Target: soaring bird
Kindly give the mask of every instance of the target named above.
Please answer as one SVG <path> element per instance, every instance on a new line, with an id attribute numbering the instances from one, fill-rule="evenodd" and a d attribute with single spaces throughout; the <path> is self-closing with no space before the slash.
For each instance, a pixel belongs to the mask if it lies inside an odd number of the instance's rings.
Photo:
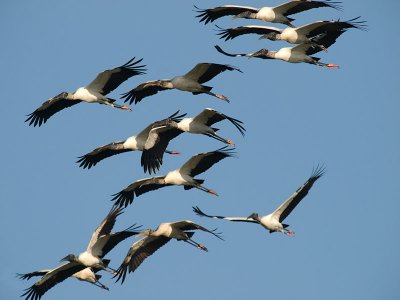
<path id="1" fill-rule="evenodd" d="M 178 122 L 171 121 L 168 125 L 159 127 L 152 130 L 146 143 L 146 149 L 142 151 L 141 162 L 143 167 L 144 165 L 146 173 L 146 167 L 152 169 L 157 169 L 158 164 L 162 164 L 163 156 L 166 148 L 171 140 L 183 132 L 187 132 L 195 134 L 203 134 L 222 142 L 230 145 L 234 145 L 233 141 L 222 137 L 215 133 L 220 129 L 211 126 L 216 123 L 225 120 L 227 120 L 233 124 L 244 137 L 245 128 L 242 126 L 243 122 L 239 120 L 229 116 L 210 108 L 206 108 L 198 115 L 192 118 L 185 118 Z"/>
<path id="2" fill-rule="evenodd" d="M 277 59 L 292 63 L 307 63 L 328 68 L 339 68 L 339 66 L 335 64 L 322 63 L 318 57 L 310 56 L 319 52 L 323 49 L 326 49 L 336 42 L 336 39 L 346 30 L 340 30 L 340 31 L 324 33 L 313 39 L 311 43 L 305 43 L 292 47 L 282 48 L 277 51 L 271 51 L 267 49 L 262 49 L 254 53 L 244 54 L 233 54 L 225 52 L 221 47 L 215 46 L 218 52 L 231 57 L 239 57 L 243 56 L 251 58 L 254 57 L 264 59 Z M 320 46 L 316 47 L 312 44 L 317 44 Z"/>
<path id="3" fill-rule="evenodd" d="M 223 240 L 219 233 L 216 233 L 215 230 L 209 230 L 191 221 L 187 220 L 185 221 L 181 221 L 170 223 L 161 223 L 156 230 L 148 229 L 136 236 L 146 236 L 146 237 L 134 243 L 130 248 L 124 260 L 119 268 L 118 268 L 114 277 L 117 277 L 116 282 L 121 280 L 121 284 L 124 282 L 127 274 L 133 272 L 142 264 L 145 259 L 155 253 L 160 248 L 172 239 L 175 239 L 179 241 L 183 241 L 203 251 L 208 251 L 206 247 L 192 240 L 193 230 L 201 230 L 212 234 L 218 238 Z"/>
<path id="4" fill-rule="evenodd" d="M 198 215 L 210 218 L 214 218 L 227 220 L 237 222 L 246 222 L 259 224 L 270 232 L 280 232 L 289 236 L 293 236 L 294 232 L 286 227 L 290 226 L 282 223 L 284 220 L 300 202 L 308 193 L 315 181 L 319 179 L 325 172 L 324 168 L 319 166 L 313 170 L 312 174 L 306 182 L 300 187 L 272 213 L 265 216 L 261 216 L 257 213 L 253 213 L 247 217 L 234 217 L 214 216 L 208 215 L 201 211 L 199 207 L 193 207 L 194 212 Z"/>
<path id="5" fill-rule="evenodd" d="M 318 21 L 299 27 L 294 28 L 288 27 L 284 29 L 280 29 L 275 27 L 263 26 L 242 26 L 234 28 L 226 29 L 219 28 L 219 34 L 221 39 L 229 40 L 245 34 L 257 34 L 262 35 L 259 39 L 279 40 L 283 40 L 293 44 L 309 43 L 317 47 L 322 47 L 314 42 L 312 38 L 327 32 L 332 32 L 341 31 L 345 29 L 354 28 L 366 30 L 365 21 L 356 21 L 361 17 L 359 17 L 346 21 Z M 324 50 L 323 45 L 322 48 Z"/>
<path id="6" fill-rule="evenodd" d="M 113 195 L 112 201 L 116 201 L 114 205 L 118 207 L 122 207 L 132 203 L 135 195 L 137 197 L 147 192 L 171 185 L 183 185 L 185 190 L 196 188 L 214 195 L 218 195 L 216 192 L 203 186 L 204 179 L 194 179 L 195 176 L 204 172 L 214 165 L 214 164 L 227 157 L 230 157 L 234 155 L 233 149 L 226 149 L 226 146 L 215 151 L 197 154 L 192 157 L 178 169 L 169 172 L 164 176 L 153 177 L 139 180 L 131 184 L 121 191 Z"/>
<path id="7" fill-rule="evenodd" d="M 257 8 L 245 6 L 228 5 L 216 7 L 211 9 L 200 9 L 195 6 L 199 13 L 196 17 L 200 18 L 200 22 L 204 22 L 206 24 L 222 17 L 232 15 L 236 18 L 256 19 L 274 23 L 281 23 L 293 27 L 292 23 L 295 19 L 287 17 L 290 15 L 297 14 L 297 13 L 315 8 L 324 7 L 328 7 L 340 10 L 342 9 L 341 2 L 327 0 L 325 1 L 297 0 L 293 0 L 274 7 L 267 7 Z"/>
<path id="8" fill-rule="evenodd" d="M 102 276 L 98 274 L 96 274 L 100 269 L 88 267 L 78 272 L 71 275 L 71 277 L 78 279 L 78 280 L 88 282 L 103 289 L 108 290 L 110 289 L 99 281 L 100 280 Z M 17 274 L 18 277 L 23 280 L 28 280 L 32 278 L 33 277 L 41 276 L 42 277 L 49 273 L 53 271 L 54 270 L 48 269 L 42 269 L 44 270 L 40 270 L 22 274 Z M 105 259 L 103 259 L 103 263 L 108 266 L 109 260 Z"/>
<path id="9" fill-rule="evenodd" d="M 114 207 L 96 229 L 92 235 L 86 250 L 77 256 L 70 254 L 63 258 L 61 261 L 68 261 L 68 263 L 64 264 L 57 268 L 52 270 L 45 275 L 42 278 L 29 288 L 25 290 L 25 292 L 22 296 L 26 296 L 25 300 L 35 300 L 39 299 L 50 289 L 57 284 L 63 281 L 74 274 L 88 267 L 104 270 L 116 271 L 108 267 L 108 262 L 102 258 L 115 247 L 119 243 L 130 236 L 138 234 L 140 232 L 135 231 L 138 227 L 131 226 L 123 231 L 114 233 L 110 233 L 116 221 L 116 218 L 122 213 L 122 209 Z"/>
<path id="10" fill-rule="evenodd" d="M 186 114 L 178 115 L 179 111 L 178 111 L 173 114 L 167 118 L 159 121 L 154 122 L 149 125 L 143 130 L 138 134 L 130 137 L 123 141 L 112 142 L 112 143 L 99 147 L 88 153 L 82 156 L 78 157 L 80 159 L 75 163 L 79 163 L 79 167 L 85 168 L 89 169 L 94 166 L 102 160 L 111 156 L 126 152 L 135 151 L 142 151 L 146 149 L 146 143 L 149 136 L 155 128 L 165 125 L 167 125 L 171 122 L 177 122 L 181 121 Z M 148 161 L 148 158 L 146 161 L 154 167 L 150 170 L 158 170 L 162 162 L 156 161 Z M 166 150 L 165 148 L 162 150 L 170 154 L 180 154 L 176 151 Z M 148 168 L 148 164 L 144 165 L 146 171 Z M 152 145 L 153 148 L 157 148 L 157 145 Z"/>
<path id="11" fill-rule="evenodd" d="M 25 122 L 29 122 L 29 125 L 40 126 L 45 123 L 51 116 L 65 108 L 70 107 L 81 102 L 96 103 L 103 104 L 124 110 L 130 110 L 129 106 L 122 106 L 115 103 L 116 100 L 106 97 L 106 95 L 116 89 L 121 84 L 132 76 L 144 74 L 147 69 L 144 69 L 145 65 L 138 65 L 142 60 L 142 59 L 134 61 L 135 57 L 123 65 L 119 67 L 101 72 L 97 76 L 90 84 L 85 87 L 80 87 L 74 93 L 64 92 L 44 102 L 42 105 L 29 115 Z"/>
<path id="12" fill-rule="evenodd" d="M 223 64 L 209 63 L 199 63 L 191 70 L 186 74 L 182 76 L 177 76 L 171 79 L 154 80 L 142 83 L 135 88 L 124 94 L 122 98 L 125 98 L 125 102 L 129 101 L 130 105 L 134 102 L 136 104 L 146 97 L 156 94 L 160 91 L 171 89 L 176 89 L 191 92 L 195 95 L 204 93 L 218 98 L 219 99 L 229 102 L 227 97 L 222 95 L 211 92 L 212 87 L 203 85 L 203 83 L 207 82 L 222 72 L 229 70 L 230 71 L 236 70 L 237 71 L 242 72 L 241 70 L 235 67 Z"/>

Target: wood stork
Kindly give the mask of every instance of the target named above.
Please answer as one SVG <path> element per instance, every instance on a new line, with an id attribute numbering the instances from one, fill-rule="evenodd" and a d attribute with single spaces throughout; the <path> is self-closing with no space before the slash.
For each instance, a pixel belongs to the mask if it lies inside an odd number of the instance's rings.
<path id="1" fill-rule="evenodd" d="M 280 29 L 275 27 L 263 26 L 243 26 L 227 29 L 223 29 L 217 26 L 220 29 L 218 34 L 221 39 L 230 40 L 242 35 L 249 34 L 257 34 L 262 35 L 259 39 L 279 40 L 283 40 L 293 44 L 309 43 L 317 47 L 321 47 L 313 41 L 312 38 L 327 32 L 333 32 L 351 28 L 356 28 L 362 30 L 366 30 L 365 21 L 356 21 L 361 17 L 359 17 L 346 21 L 318 21 L 299 27 L 294 28 L 288 27 L 284 29 Z M 322 48 L 324 50 L 323 45 Z"/>
<path id="2" fill-rule="evenodd" d="M 134 102 L 136 104 L 146 97 L 156 94 L 160 91 L 171 89 L 176 89 L 190 92 L 194 95 L 205 93 L 218 98 L 219 99 L 229 102 L 228 98 L 225 96 L 211 92 L 212 87 L 203 85 L 202 84 L 210 80 L 222 72 L 229 70 L 230 71 L 236 70 L 237 71 L 242 72 L 241 70 L 235 67 L 228 65 L 212 63 L 199 63 L 191 70 L 183 76 L 177 76 L 171 79 L 154 80 L 142 83 L 135 88 L 124 94 L 122 94 L 125 102 L 129 101 L 130 105 Z"/>
<path id="3" fill-rule="evenodd" d="M 79 163 L 79 167 L 85 168 L 89 169 L 104 159 L 121 153 L 133 151 L 141 151 L 145 150 L 146 142 L 149 136 L 153 129 L 172 122 L 177 122 L 181 121 L 186 114 L 178 115 L 179 111 L 178 111 L 173 114 L 167 118 L 159 121 L 154 122 L 149 125 L 143 130 L 138 134 L 130 137 L 123 141 L 112 142 L 112 143 L 99 147 L 88 153 L 82 156 L 78 157 L 78 161 L 75 163 Z M 158 170 L 162 162 L 161 163 L 149 161 L 152 165 L 154 167 Z M 166 150 L 164 147 L 164 151 L 170 154 L 180 154 L 179 152 L 171 150 Z M 155 145 L 151 145 L 155 148 L 158 147 Z M 145 165 L 145 170 L 147 169 L 147 165 Z"/>
<path id="4" fill-rule="evenodd" d="M 169 172 L 164 176 L 153 177 L 139 180 L 131 184 L 121 191 L 113 195 L 112 201 L 116 201 L 114 205 L 118 207 L 125 207 L 133 202 L 135 196 L 137 197 L 147 192 L 171 185 L 183 185 L 185 190 L 196 188 L 208 193 L 218 196 L 217 192 L 202 186 L 204 179 L 194 179 L 195 176 L 204 172 L 214 165 L 214 164 L 227 157 L 230 157 L 234 155 L 233 149 L 227 149 L 227 146 L 226 146 L 215 151 L 197 154 L 192 157 L 178 169 Z"/>
<path id="5" fill-rule="evenodd" d="M 171 121 L 168 125 L 159 127 L 152 130 L 146 143 L 146 146 L 142 153 L 141 159 L 141 163 L 146 172 L 148 168 L 150 173 L 155 170 L 158 170 L 158 166 L 162 164 L 163 156 L 166 148 L 171 140 L 179 135 L 180 133 L 187 132 L 195 134 L 202 134 L 210 137 L 227 144 L 235 146 L 234 141 L 222 137 L 216 134 L 219 129 L 211 126 L 216 123 L 225 120 L 230 121 L 244 137 L 245 128 L 242 126 L 243 122 L 210 108 L 206 108 L 198 115 L 192 118 L 185 118 L 178 122 Z"/>
<path id="6" fill-rule="evenodd" d="M 325 168 L 317 166 L 313 171 L 312 174 L 306 182 L 300 187 L 272 213 L 265 216 L 261 216 L 257 213 L 253 213 L 247 217 L 234 217 L 214 216 L 208 215 L 201 211 L 199 207 L 193 207 L 194 212 L 198 215 L 210 218 L 214 218 L 227 220 L 237 222 L 246 222 L 259 224 L 270 232 L 280 232 L 289 236 L 293 236 L 295 232 L 287 228 L 289 225 L 282 223 L 284 220 L 300 202 L 308 193 L 315 181 L 319 179 L 325 172 Z"/>
<path id="7" fill-rule="evenodd" d="M 71 277 L 78 279 L 78 280 L 88 282 L 103 289 L 108 290 L 110 289 L 105 285 L 103 284 L 98 280 L 100 280 L 102 276 L 98 274 L 95 274 L 101 269 L 92 268 L 88 267 L 78 272 L 71 275 Z M 33 277 L 41 276 L 42 277 L 49 273 L 53 271 L 54 270 L 48 269 L 42 269 L 44 270 L 40 270 L 22 274 L 17 274 L 18 277 L 23 280 L 29 280 Z M 103 260 L 104 265 L 108 265 L 109 261 L 110 260 L 104 259 Z"/>
<path id="8" fill-rule="evenodd" d="M 281 23 L 293 27 L 292 22 L 296 20 L 287 16 L 315 8 L 324 7 L 328 7 L 340 10 L 342 9 L 341 2 L 327 0 L 325 1 L 297 0 L 293 0 L 274 7 L 267 7 L 257 8 L 245 6 L 228 5 L 216 7 L 211 9 L 200 9 L 195 6 L 199 14 L 195 17 L 201 18 L 199 22 L 204 22 L 206 24 L 222 17 L 231 15 L 235 18 L 257 19 L 268 22 L 277 23 Z"/>
<path id="9" fill-rule="evenodd" d="M 111 233 L 111 231 L 116 222 L 116 218 L 122 213 L 122 209 L 114 207 L 96 229 L 93 233 L 86 250 L 77 256 L 70 254 L 60 260 L 69 262 L 55 269 L 43 276 L 43 278 L 27 289 L 22 296 L 26 296 L 25 300 L 35 300 L 39 299 L 50 289 L 57 284 L 76 273 L 88 267 L 90 267 L 114 272 L 102 258 L 109 252 L 119 243 L 130 236 L 138 234 L 140 232 L 135 231 L 138 227 L 131 226 L 123 231 Z"/>
<path id="10" fill-rule="evenodd" d="M 318 57 L 310 56 L 319 52 L 324 48 L 325 49 L 334 44 L 336 40 L 345 30 L 342 31 L 330 32 L 322 34 L 314 39 L 313 38 L 311 43 L 306 43 L 298 45 L 294 47 L 290 47 L 282 48 L 277 51 L 271 51 L 267 49 L 262 49 L 254 53 L 244 54 L 233 54 L 225 52 L 221 47 L 215 46 L 218 52 L 231 57 L 239 57 L 243 56 L 251 58 L 254 57 L 264 59 L 277 59 L 292 63 L 307 63 L 328 68 L 339 68 L 339 66 L 335 64 L 322 63 Z M 322 47 L 315 47 L 312 43 L 317 44 Z"/>
<path id="11" fill-rule="evenodd" d="M 51 116 L 65 108 L 70 107 L 81 102 L 96 103 L 103 104 L 124 110 L 132 110 L 127 106 L 122 106 L 114 103 L 116 100 L 106 97 L 106 95 L 116 89 L 118 86 L 131 77 L 137 75 L 145 74 L 146 69 L 144 69 L 145 65 L 137 65 L 143 60 L 141 59 L 134 61 L 135 57 L 123 65 L 119 67 L 101 72 L 97 76 L 90 84 L 85 87 L 80 87 L 74 93 L 64 92 L 46 101 L 37 109 L 29 115 L 25 122 L 29 122 L 29 125 L 40 126 L 45 123 Z"/>
<path id="12" fill-rule="evenodd" d="M 134 243 L 130 248 L 124 260 L 119 268 L 118 268 L 114 277 L 117 277 L 116 282 L 121 280 L 121 284 L 124 282 L 127 274 L 133 272 L 142 264 L 145 259 L 155 253 L 160 248 L 172 239 L 175 239 L 179 241 L 183 241 L 203 251 L 209 251 L 206 247 L 192 240 L 193 230 L 201 230 L 212 234 L 218 238 L 223 240 L 219 233 L 216 233 L 215 230 L 209 230 L 189 220 L 180 221 L 169 223 L 161 223 L 156 230 L 148 229 L 140 233 L 138 236 L 146 236 L 146 237 Z"/>

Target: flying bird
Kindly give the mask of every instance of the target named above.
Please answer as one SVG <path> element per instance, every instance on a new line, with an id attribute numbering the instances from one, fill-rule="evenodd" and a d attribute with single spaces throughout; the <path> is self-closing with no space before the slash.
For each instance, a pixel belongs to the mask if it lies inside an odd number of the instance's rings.
<path id="1" fill-rule="evenodd" d="M 139 180 L 131 184 L 121 191 L 113 195 L 112 201 L 115 201 L 115 206 L 120 207 L 125 207 L 132 203 L 135 195 L 137 197 L 147 192 L 171 185 L 183 185 L 185 190 L 196 188 L 206 192 L 217 196 L 218 194 L 214 191 L 203 186 L 204 179 L 194 179 L 195 176 L 204 172 L 214 165 L 214 164 L 227 157 L 230 157 L 234 155 L 233 149 L 226 149 L 226 146 L 215 151 L 197 154 L 192 157 L 178 169 L 169 172 L 164 176 L 153 177 Z"/>
<path id="2" fill-rule="evenodd" d="M 130 137 L 123 141 L 119 141 L 110 143 L 97 148 L 90 152 L 82 156 L 78 157 L 78 161 L 75 163 L 79 163 L 79 167 L 85 168 L 89 169 L 104 159 L 121 153 L 133 151 L 142 151 L 146 149 L 146 144 L 149 136 L 155 128 L 165 125 L 167 125 L 171 122 L 177 122 L 181 121 L 186 114 L 179 115 L 179 110 L 167 118 L 159 121 L 154 122 L 149 125 L 143 130 L 138 134 Z M 152 165 L 154 170 L 158 170 L 162 162 L 154 161 L 147 161 L 147 163 Z M 163 150 L 169 154 L 180 154 L 179 152 L 171 150 L 165 150 L 166 146 Z M 157 149 L 157 145 L 152 144 L 153 148 Z M 148 165 L 143 165 L 147 171 Z"/>
<path id="3" fill-rule="evenodd" d="M 212 87 L 203 85 L 203 83 L 207 82 L 219 74 L 227 70 L 231 71 L 235 70 L 241 72 L 241 70 L 232 66 L 222 64 L 210 63 L 199 63 L 191 70 L 186 74 L 182 76 L 177 76 L 171 79 L 154 80 L 142 83 L 135 88 L 123 94 L 124 101 L 132 104 L 133 102 L 136 104 L 146 97 L 156 94 L 160 91 L 171 89 L 176 89 L 190 92 L 194 95 L 205 93 L 218 98 L 219 99 L 229 102 L 228 98 L 225 96 L 211 92 Z"/>
<path id="4" fill-rule="evenodd" d="M 295 19 L 287 17 L 288 16 L 312 9 L 322 7 L 328 7 L 340 10 L 342 9 L 341 2 L 327 0 L 323 1 L 299 0 L 290 1 L 274 7 L 267 7 L 257 8 L 245 6 L 228 5 L 207 9 L 200 9 L 195 6 L 199 14 L 195 17 L 200 18 L 200 22 L 204 22 L 206 24 L 214 21 L 222 17 L 231 15 L 235 18 L 257 19 L 268 22 L 277 23 L 281 23 L 289 26 L 294 27 L 292 23 Z"/>
<path id="5" fill-rule="evenodd" d="M 102 276 L 98 274 L 96 274 L 100 269 L 88 267 L 76 273 L 75 273 L 70 276 L 71 277 L 78 279 L 78 280 L 88 282 L 103 289 L 108 290 L 110 289 L 99 281 L 100 280 Z M 48 269 L 42 269 L 44 270 L 40 270 L 22 274 L 17 274 L 18 277 L 23 280 L 29 280 L 33 277 L 41 276 L 42 277 L 49 273 L 53 271 L 54 270 Z M 109 261 L 110 260 L 104 259 L 103 260 L 104 265 L 108 265 Z"/>
<path id="6" fill-rule="evenodd" d="M 152 169 L 157 169 L 158 165 L 162 164 L 163 156 L 166 148 L 171 140 L 183 132 L 187 132 L 195 134 L 202 134 L 210 137 L 229 145 L 235 145 L 232 140 L 221 137 L 216 132 L 220 129 L 210 126 L 223 120 L 227 120 L 233 124 L 244 137 L 245 128 L 242 126 L 243 122 L 239 120 L 229 116 L 210 108 L 206 108 L 198 115 L 192 118 L 185 118 L 178 122 L 172 120 L 167 126 L 161 126 L 152 130 L 146 143 L 146 149 L 142 151 L 141 162 L 142 166 L 144 166 L 146 173 L 146 168 L 150 168 L 150 174 Z"/>
<path id="7" fill-rule="evenodd" d="M 29 288 L 25 290 L 25 292 L 22 296 L 26 296 L 25 300 L 36 300 L 41 298 L 46 292 L 57 284 L 63 281 L 74 274 L 88 267 L 114 272 L 115 271 L 108 266 L 107 260 L 103 260 L 103 257 L 115 247 L 119 243 L 130 236 L 138 234 L 140 232 L 135 231 L 138 227 L 131 226 L 122 232 L 110 233 L 116 221 L 116 218 L 122 213 L 122 209 L 114 207 L 96 229 L 93 233 L 86 250 L 77 256 L 70 254 L 63 258 L 61 261 L 66 261 L 68 262 L 55 269 L 52 270 L 43 276 L 42 278 Z"/>
<path id="8" fill-rule="evenodd" d="M 199 207 L 193 207 L 193 210 L 197 215 L 212 218 L 222 219 L 237 222 L 242 222 L 255 223 L 260 225 L 271 232 L 280 232 L 286 235 L 290 236 L 294 236 L 294 231 L 286 228 L 290 225 L 282 223 L 285 219 L 300 202 L 308 193 L 315 181 L 319 179 L 325 172 L 325 168 L 319 166 L 313 170 L 312 174 L 306 182 L 300 187 L 272 213 L 265 216 L 261 216 L 257 213 L 253 213 L 247 217 L 234 217 L 214 216 L 208 215 L 201 211 Z"/>
<path id="9" fill-rule="evenodd" d="M 119 67 L 101 72 L 97 76 L 90 84 L 85 87 L 80 87 L 74 93 L 64 92 L 44 102 L 42 105 L 29 115 L 25 122 L 29 122 L 29 125 L 40 126 L 45 123 L 46 123 L 49 118 L 58 112 L 81 102 L 96 103 L 103 104 L 124 110 L 130 110 L 129 106 L 122 106 L 115 103 L 116 100 L 106 97 L 106 95 L 113 91 L 121 84 L 131 77 L 138 75 L 145 74 L 146 69 L 144 69 L 145 65 L 137 65 L 143 60 L 141 59 L 134 61 L 135 57 L 123 65 Z"/>
<path id="10" fill-rule="evenodd" d="M 273 51 L 266 49 L 262 49 L 254 53 L 244 54 L 233 54 L 225 52 L 221 47 L 215 46 L 217 51 L 227 56 L 234 57 L 239 57 L 243 56 L 251 58 L 254 57 L 264 59 L 277 59 L 292 63 L 307 63 L 323 67 L 330 68 L 339 68 L 339 66 L 335 64 L 327 63 L 320 62 L 320 58 L 312 56 L 311 55 L 319 52 L 323 49 L 326 49 L 336 42 L 336 40 L 345 30 L 333 32 L 328 32 L 321 35 L 313 39 L 311 43 L 305 43 L 292 47 L 281 48 L 281 49 L 277 51 Z M 315 48 L 314 43 L 320 46 Z"/>
<path id="11" fill-rule="evenodd" d="M 146 237 L 134 243 L 130 248 L 124 260 L 119 268 L 118 268 L 114 277 L 117 277 L 116 282 L 121 280 L 121 284 L 124 282 L 127 274 L 133 272 L 142 264 L 145 259 L 153 254 L 172 239 L 175 239 L 179 241 L 183 241 L 203 251 L 208 251 L 206 247 L 192 240 L 193 230 L 201 230 L 212 234 L 223 241 L 220 234 L 215 232 L 215 230 L 209 230 L 191 221 L 187 220 L 185 221 L 181 221 L 170 223 L 161 223 L 156 230 L 148 229 L 136 236 L 146 236 Z"/>
<path id="12" fill-rule="evenodd" d="M 230 40 L 242 35 L 249 34 L 255 34 L 262 35 L 259 39 L 282 40 L 294 44 L 310 43 L 316 47 L 322 47 L 322 50 L 326 50 L 323 46 L 315 43 L 316 42 L 311 39 L 321 34 L 328 32 L 332 32 L 341 31 L 345 29 L 354 28 L 362 30 L 366 30 L 365 21 L 356 21 L 361 17 L 359 17 L 346 21 L 318 21 L 300 27 L 280 29 L 275 27 L 263 26 L 243 26 L 227 29 L 223 29 L 217 26 L 219 29 L 219 34 L 221 39 Z"/>

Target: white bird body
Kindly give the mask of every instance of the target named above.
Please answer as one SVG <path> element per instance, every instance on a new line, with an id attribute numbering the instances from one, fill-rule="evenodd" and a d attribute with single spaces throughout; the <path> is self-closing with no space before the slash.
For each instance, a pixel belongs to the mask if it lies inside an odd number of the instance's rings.
<path id="1" fill-rule="evenodd" d="M 264 216 L 260 218 L 260 225 L 261 225 L 266 229 L 272 231 L 278 231 L 280 232 L 283 228 L 282 224 L 280 223 L 278 219 L 275 215 L 271 213 L 271 214 Z"/>
<path id="2" fill-rule="evenodd" d="M 90 103 L 99 102 L 105 101 L 105 102 L 109 103 L 108 98 L 103 95 L 97 91 L 93 90 L 90 90 L 86 87 L 79 87 L 72 95 L 72 99 L 74 100 L 78 100 Z"/>
<path id="3" fill-rule="evenodd" d="M 196 122 L 195 118 L 185 118 L 181 120 L 183 121 L 178 122 L 177 125 L 178 128 L 185 132 L 189 132 L 195 134 L 204 134 L 206 133 L 215 134 L 215 132 L 211 127 L 206 125 L 206 124 L 200 122 Z"/>
<path id="4" fill-rule="evenodd" d="M 257 13 L 256 12 L 255 19 L 257 19 L 262 20 L 267 22 L 278 23 L 282 23 L 287 22 L 287 18 L 279 14 L 277 15 L 275 12 L 273 8 L 269 7 L 261 7 Z"/>
<path id="5" fill-rule="evenodd" d="M 98 280 L 95 273 L 93 272 L 91 268 L 88 267 L 74 274 L 71 276 L 81 281 L 86 281 L 92 283 L 96 283 Z"/>
<path id="6" fill-rule="evenodd" d="M 138 139 L 136 135 L 135 135 L 126 139 L 124 143 L 123 144 L 123 148 L 125 149 L 129 149 L 133 151 L 140 150 L 141 152 L 144 148 L 144 147 L 146 140 L 140 139 Z"/>
<path id="7" fill-rule="evenodd" d="M 86 251 L 79 254 L 78 257 L 79 262 L 86 266 L 87 267 L 96 267 L 102 264 L 102 260 L 98 257 L 87 251 Z"/>
<path id="8" fill-rule="evenodd" d="M 165 184 L 178 185 L 183 185 L 194 184 L 195 182 L 191 176 L 186 172 L 185 171 L 180 169 L 176 169 L 167 173 L 164 180 Z"/>

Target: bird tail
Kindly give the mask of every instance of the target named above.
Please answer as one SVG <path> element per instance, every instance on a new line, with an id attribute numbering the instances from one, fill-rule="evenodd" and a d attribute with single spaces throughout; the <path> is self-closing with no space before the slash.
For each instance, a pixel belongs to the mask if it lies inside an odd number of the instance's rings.
<path id="1" fill-rule="evenodd" d="M 220 129 L 218 128 L 211 127 L 212 131 L 213 129 L 215 133 L 216 132 Z"/>
<path id="2" fill-rule="evenodd" d="M 322 59 L 318 57 L 311 57 L 312 59 L 316 61 L 320 61 Z"/>
<path id="3" fill-rule="evenodd" d="M 107 98 L 109 102 L 113 103 L 117 101 L 116 100 L 111 98 Z"/>

